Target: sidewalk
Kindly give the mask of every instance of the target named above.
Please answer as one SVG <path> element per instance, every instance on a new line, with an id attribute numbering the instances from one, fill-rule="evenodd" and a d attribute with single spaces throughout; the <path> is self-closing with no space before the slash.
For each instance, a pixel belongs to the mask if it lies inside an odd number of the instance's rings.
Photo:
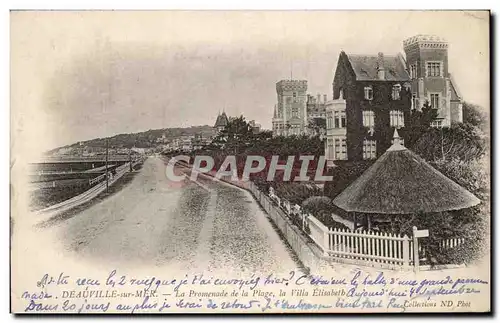
<path id="1" fill-rule="evenodd" d="M 233 181 L 231 180 L 231 176 L 223 176 L 225 177 L 221 177 L 221 181 L 238 187 L 246 190 L 250 191 L 249 181 L 243 181 L 239 179 L 237 180 L 239 181 Z M 354 222 L 348 220 L 341 217 L 336 214 L 332 213 L 331 216 L 332 217 L 334 221 L 341 223 L 348 227 L 350 230 L 354 231 Z M 201 173 L 199 174 L 204 174 L 213 178 L 215 178 L 215 174 L 218 173 L 214 170 L 205 173 Z M 192 169 L 192 165 L 189 165 L 181 162 L 180 164 L 181 164 Z"/>
<path id="2" fill-rule="evenodd" d="M 231 176 L 224 176 L 219 179 L 224 182 L 238 187 L 247 190 L 250 190 L 249 181 L 241 181 L 238 176 L 238 180 L 236 181 L 231 180 Z M 202 173 L 200 172 L 199 174 L 210 176 L 216 180 L 218 180 L 215 175 L 216 175 L 217 171 L 213 170 L 210 170 L 212 171 Z M 193 165 L 182 162 L 178 162 L 178 164 L 188 168 L 192 170 L 192 166 Z"/>

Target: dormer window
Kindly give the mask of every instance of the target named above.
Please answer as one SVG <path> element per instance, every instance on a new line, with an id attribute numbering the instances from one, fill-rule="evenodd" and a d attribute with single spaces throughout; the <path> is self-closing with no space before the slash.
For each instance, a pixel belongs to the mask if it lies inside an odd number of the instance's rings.
<path id="1" fill-rule="evenodd" d="M 364 87 L 364 96 L 366 100 L 373 100 L 373 90 L 372 86 L 366 86 L 368 87 Z"/>
<path id="2" fill-rule="evenodd" d="M 397 84 L 392 87 L 392 99 L 395 100 L 400 100 L 401 96 L 400 95 L 401 89 L 401 85 L 399 84 Z"/>

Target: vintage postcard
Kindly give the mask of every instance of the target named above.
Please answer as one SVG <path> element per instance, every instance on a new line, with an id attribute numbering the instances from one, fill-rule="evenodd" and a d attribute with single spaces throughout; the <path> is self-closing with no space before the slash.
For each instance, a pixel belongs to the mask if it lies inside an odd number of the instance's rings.
<path id="1" fill-rule="evenodd" d="M 490 109 L 490 11 L 30 11 L 10 12 L 11 102 L 11 238 L 11 312 L 32 314 L 250 313 L 310 313 L 491 312 Z"/>

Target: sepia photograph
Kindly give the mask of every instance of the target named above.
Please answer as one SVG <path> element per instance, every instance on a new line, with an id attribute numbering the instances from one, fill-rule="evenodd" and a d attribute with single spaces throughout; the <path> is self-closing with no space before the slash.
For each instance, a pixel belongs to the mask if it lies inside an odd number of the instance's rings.
<path id="1" fill-rule="evenodd" d="M 10 312 L 17 314 L 103 314 L 202 313 L 206 314 L 337 313 L 491 313 L 491 244 L 490 11 L 427 11 L 423 10 L 365 11 L 304 10 L 290 11 L 186 11 L 11 10 L 10 19 Z"/>

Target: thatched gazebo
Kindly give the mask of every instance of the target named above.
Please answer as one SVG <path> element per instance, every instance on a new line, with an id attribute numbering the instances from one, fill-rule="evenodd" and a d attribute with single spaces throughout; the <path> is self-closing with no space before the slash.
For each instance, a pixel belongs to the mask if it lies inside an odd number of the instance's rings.
<path id="1" fill-rule="evenodd" d="M 333 200 L 334 205 L 354 215 L 354 229 L 358 228 L 357 213 L 365 214 L 364 225 L 369 231 L 372 226 L 372 216 L 395 215 L 401 216 L 419 213 L 431 213 L 462 209 L 471 207 L 480 203 L 479 199 L 471 193 L 441 173 L 416 154 L 404 147 L 396 129 L 393 144 L 374 164 Z"/>

